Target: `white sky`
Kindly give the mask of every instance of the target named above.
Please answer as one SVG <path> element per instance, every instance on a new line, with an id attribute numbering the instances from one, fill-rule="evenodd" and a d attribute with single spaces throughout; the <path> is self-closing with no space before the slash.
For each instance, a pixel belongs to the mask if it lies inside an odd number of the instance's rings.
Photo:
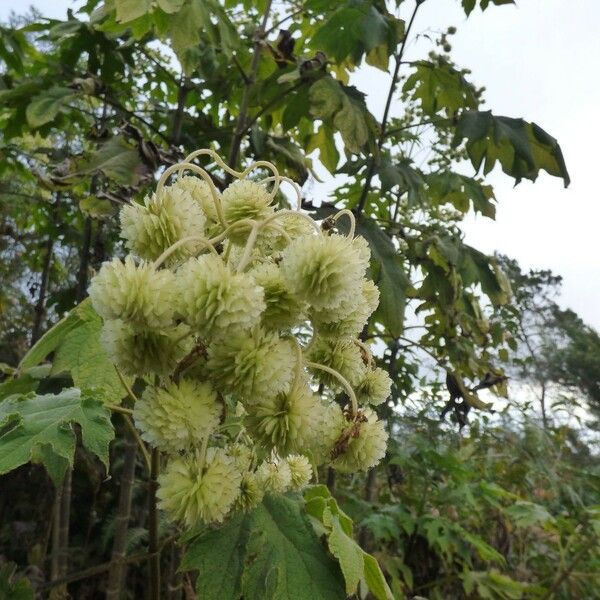
<path id="1" fill-rule="evenodd" d="M 471 82 L 486 86 L 486 105 L 496 114 L 533 120 L 560 141 L 572 181 L 565 191 L 560 180 L 542 173 L 535 184 L 525 181 L 513 189 L 511 179 L 496 171 L 489 177 L 499 201 L 496 222 L 479 217 L 470 219 L 465 223 L 466 241 L 484 252 L 500 251 L 517 259 L 525 268 L 549 268 L 564 277 L 562 303 L 578 312 L 588 323 L 600 330 L 600 194 L 596 176 L 600 171 L 596 140 L 600 135 L 598 108 L 600 97 L 600 37 L 596 32 L 600 19 L 600 2 L 596 0 L 517 0 L 518 6 L 492 6 L 484 13 L 475 10 L 467 20 L 457 0 L 429 0 L 421 6 L 413 31 L 444 30 L 450 25 L 458 26 L 458 34 L 452 37 L 453 57 L 458 65 L 472 69 Z M 354 78 L 359 88 L 369 91 L 369 106 L 377 117 L 382 117 L 388 78 L 368 66 Z M 73 2 L 66 0 L 38 0 L 32 3 L 45 15 L 62 19 Z M 22 11 L 25 5 L 14 0 L 0 0 L 0 20 L 6 19 L 11 10 Z M 423 45 L 410 46 L 406 59 L 423 57 Z M 404 17 L 412 8 L 414 0 L 405 0 Z"/>

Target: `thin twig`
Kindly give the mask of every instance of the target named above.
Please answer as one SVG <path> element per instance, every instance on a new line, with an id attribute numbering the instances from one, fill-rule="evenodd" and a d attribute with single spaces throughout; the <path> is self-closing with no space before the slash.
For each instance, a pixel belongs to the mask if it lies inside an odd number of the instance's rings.
<path id="1" fill-rule="evenodd" d="M 381 129 L 377 145 L 378 153 L 382 149 L 386 134 L 387 123 L 392 100 L 395 92 L 400 68 L 407 41 L 418 10 L 424 0 L 416 0 L 416 4 L 407 27 L 399 50 L 395 57 L 395 66 L 387 98 L 381 125 Z M 376 163 L 379 158 L 374 156 L 370 162 L 356 212 L 359 217 L 364 208 L 368 194 L 370 190 L 372 179 L 375 173 Z"/>
<path id="2" fill-rule="evenodd" d="M 242 138 L 246 129 L 246 123 L 251 93 L 257 76 L 261 50 L 261 45 L 265 35 L 265 31 L 271 8 L 272 0 L 267 0 L 261 23 L 254 36 L 254 51 L 247 82 L 244 88 L 240 109 L 236 124 L 236 129 L 233 138 L 227 163 L 234 169 L 237 162 Z M 227 180 L 231 181 L 231 175 L 227 174 Z"/>
<path id="3" fill-rule="evenodd" d="M 57 586 L 78 581 L 92 577 L 108 571 L 113 563 L 113 561 L 109 561 L 65 576 L 43 584 L 38 587 L 37 591 L 42 592 Z M 122 558 L 123 563 L 127 564 L 131 564 L 148 560 L 151 556 L 150 552 L 145 552 Z M 172 542 L 177 538 L 175 534 L 164 539 L 161 543 L 159 549 L 161 549 L 168 544 Z"/>
<path id="4" fill-rule="evenodd" d="M 148 517 L 149 522 L 148 526 L 149 536 L 149 600 L 160 600 L 161 592 L 160 562 L 159 531 L 159 517 L 156 494 L 158 487 L 157 479 L 159 474 L 160 466 L 160 454 L 157 448 L 152 451 L 150 478 L 148 482 L 148 508 L 149 512 Z"/>

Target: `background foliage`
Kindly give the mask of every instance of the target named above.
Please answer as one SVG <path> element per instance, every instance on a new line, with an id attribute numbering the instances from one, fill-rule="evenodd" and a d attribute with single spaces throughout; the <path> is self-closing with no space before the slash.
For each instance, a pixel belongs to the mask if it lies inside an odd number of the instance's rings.
<path id="1" fill-rule="evenodd" d="M 378 362 L 394 377 L 393 397 L 380 411 L 388 421 L 392 440 L 384 467 L 347 479 L 326 471 L 304 497 L 269 498 L 249 517 L 237 517 L 218 530 L 187 532 L 182 540 L 166 522 L 161 525 L 162 598 L 342 598 L 353 595 L 381 598 L 599 598 L 597 417 L 600 409 L 600 338 L 572 312 L 559 308 L 556 299 L 560 278 L 547 271 L 524 272 L 513 259 L 485 255 L 464 242 L 460 224 L 471 211 L 494 219 L 496 198 L 484 176 L 497 167 L 516 182 L 545 173 L 570 182 L 559 144 L 537 124 L 493 113 L 484 106 L 483 91 L 451 57 L 453 26 L 433 36 L 429 55 L 410 63 L 404 56 L 422 0 L 386 3 L 378 0 L 259 2 L 180 0 L 91 0 L 60 22 L 35 13 L 14 18 L 0 28 L 0 361 L 4 375 L 0 385 L 0 523 L 0 598 L 59 597 L 142 597 L 147 593 L 148 521 L 144 459 L 122 415 L 110 414 L 127 394 L 99 344 L 100 319 L 84 299 L 90 276 L 109 255 L 123 253 L 116 232 L 119 206 L 145 195 L 161 171 L 198 147 L 214 147 L 234 166 L 261 159 L 274 161 L 284 173 L 304 186 L 304 208 L 325 219 L 338 206 L 352 209 L 373 253 L 372 275 L 381 290 L 381 304 L 362 337 L 377 340 Z M 352 73 L 365 64 L 389 73 L 390 85 L 383 116 L 371 114 L 366 100 L 370 91 L 355 88 Z M 499 10 L 511 0 L 461 0 L 467 17 L 473 10 Z M 334 175 L 339 184 L 329 201 L 311 197 L 319 180 Z M 228 177 L 216 172 L 214 184 L 223 189 Z"/>

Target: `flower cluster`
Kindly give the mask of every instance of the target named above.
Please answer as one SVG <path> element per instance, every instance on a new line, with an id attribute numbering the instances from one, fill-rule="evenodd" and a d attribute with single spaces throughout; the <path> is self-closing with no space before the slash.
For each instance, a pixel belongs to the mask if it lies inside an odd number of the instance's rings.
<path id="1" fill-rule="evenodd" d="M 164 454 L 166 466 L 159 477 L 158 504 L 171 518 L 192 527 L 199 523 L 222 522 L 231 512 L 252 510 L 265 494 L 299 490 L 311 482 L 319 465 L 329 465 L 345 473 L 366 470 L 379 463 L 386 451 L 387 434 L 385 425 L 371 408 L 386 401 L 392 384 L 385 370 L 374 366 L 370 351 L 358 338 L 378 303 L 379 291 L 366 277 L 370 256 L 367 242 L 354 234 L 353 216 L 342 210 L 331 221 L 346 215 L 352 221 L 349 235 L 337 234 L 335 226 L 323 228 L 304 212 L 277 208 L 274 202 L 282 179 L 273 167 L 273 175 L 259 181 L 227 168 L 211 150 L 194 153 L 208 155 L 238 180 L 219 193 L 206 171 L 189 161 L 166 170 L 153 194 L 141 204 L 130 204 L 121 210 L 121 232 L 130 255 L 104 263 L 88 289 L 93 306 L 104 321 L 102 338 L 107 352 L 123 376 L 137 379 L 137 387 L 145 386 L 134 407 L 133 418 L 143 440 Z M 176 171 L 176 181 L 166 184 Z"/>

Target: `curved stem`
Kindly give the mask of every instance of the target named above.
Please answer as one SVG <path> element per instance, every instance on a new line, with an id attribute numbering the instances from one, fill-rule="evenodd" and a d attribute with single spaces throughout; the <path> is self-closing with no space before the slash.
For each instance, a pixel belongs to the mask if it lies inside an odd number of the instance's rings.
<path id="1" fill-rule="evenodd" d="M 131 416 L 134 412 L 130 409 L 129 409 L 116 405 L 108 404 L 103 405 L 108 409 L 114 412 L 122 414 Z"/>
<path id="2" fill-rule="evenodd" d="M 311 362 L 307 362 L 307 367 L 324 371 L 330 374 L 340 381 L 340 382 L 350 397 L 352 410 L 352 417 L 356 416 L 358 412 L 358 402 L 354 390 L 348 381 L 336 370 L 327 366 L 317 363 Z"/>
<path id="3" fill-rule="evenodd" d="M 144 459 L 145 464 L 148 474 L 151 470 L 151 460 L 150 455 L 139 433 L 131 419 L 130 415 L 123 415 L 123 418 L 127 427 L 134 438 L 141 452 Z"/>
<path id="4" fill-rule="evenodd" d="M 350 227 L 348 237 L 353 240 L 356 226 L 356 219 L 353 213 L 348 209 L 342 209 L 332 217 L 334 223 L 342 216 L 347 216 L 350 221 Z"/>
<path id="5" fill-rule="evenodd" d="M 221 201 L 215 186 L 209 174 L 202 168 L 197 165 L 187 162 L 183 162 L 173 165 L 166 169 L 159 179 L 156 190 L 157 195 L 161 193 L 167 180 L 172 174 L 176 172 L 179 174 L 183 172 L 183 170 L 189 170 L 199 175 L 208 184 L 219 221 L 223 227 L 227 226 L 224 216 Z"/>
<path id="6" fill-rule="evenodd" d="M 190 242 L 199 242 L 203 245 L 203 249 L 208 248 L 213 255 L 218 256 L 218 253 L 210 240 L 202 236 L 188 236 L 177 241 L 168 248 L 154 261 L 153 265 L 156 270 L 164 263 L 164 261 L 168 258 L 177 250 L 181 247 Z"/>
<path id="7" fill-rule="evenodd" d="M 136 396 L 127 382 L 119 368 L 115 364 L 114 366 L 121 384 L 127 393 L 127 394 L 134 403 L 138 401 Z"/>
<path id="8" fill-rule="evenodd" d="M 244 252 L 236 270 L 237 273 L 242 273 L 246 267 L 250 259 L 252 250 L 254 247 L 261 225 L 260 223 L 256 223 L 251 230 L 245 247 Z"/>
<path id="9" fill-rule="evenodd" d="M 302 195 L 300 186 L 295 181 L 288 177 L 284 176 L 279 176 L 280 182 L 285 182 L 290 184 L 293 188 L 296 194 L 297 198 L 296 207 L 296 211 L 300 211 L 302 207 Z M 269 182 L 276 179 L 275 177 L 268 177 L 261 180 L 265 182 Z"/>
<path id="10" fill-rule="evenodd" d="M 283 216 L 289 215 L 293 215 L 302 218 L 311 224 L 312 227 L 316 230 L 319 235 L 323 234 L 319 226 L 310 216 L 303 213 L 294 210 L 284 209 L 277 212 L 270 216 L 260 223 L 260 227 L 263 228 L 271 222 Z"/>

